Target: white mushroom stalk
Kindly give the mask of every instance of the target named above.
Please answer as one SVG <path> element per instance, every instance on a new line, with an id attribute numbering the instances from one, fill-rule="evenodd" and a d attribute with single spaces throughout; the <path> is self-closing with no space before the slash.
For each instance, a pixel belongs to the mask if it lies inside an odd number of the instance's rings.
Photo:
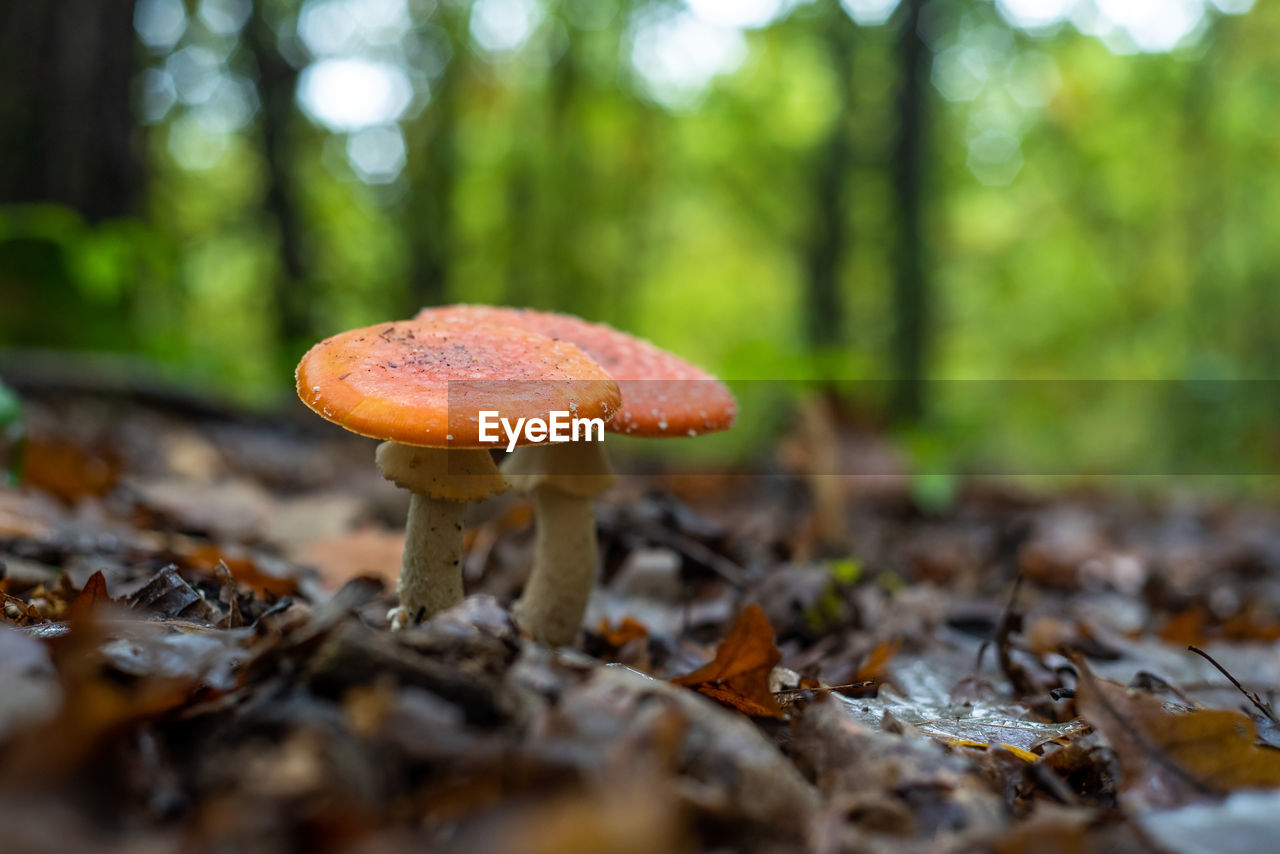
<path id="1" fill-rule="evenodd" d="M 393 631 L 415 624 L 461 602 L 463 598 L 461 565 L 463 517 L 467 501 L 478 501 L 505 490 L 506 483 L 487 450 L 430 448 L 385 442 L 377 448 L 376 461 L 385 478 L 411 493 L 402 566 L 398 588 L 401 604 L 389 613 Z"/>
<path id="2" fill-rule="evenodd" d="M 554 645 L 572 644 L 581 626 L 598 569 L 599 558 L 592 498 L 611 487 L 613 475 L 601 441 L 528 445 L 515 451 L 502 466 L 505 475 L 515 490 L 531 495 L 535 505 L 536 530 L 533 569 L 521 597 L 512 610 L 516 625 L 538 640 Z"/>

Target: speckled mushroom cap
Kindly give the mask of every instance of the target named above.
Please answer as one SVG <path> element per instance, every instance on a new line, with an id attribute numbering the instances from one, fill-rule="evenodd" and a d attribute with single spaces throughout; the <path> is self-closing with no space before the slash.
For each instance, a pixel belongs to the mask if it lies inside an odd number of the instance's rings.
<path id="1" fill-rule="evenodd" d="M 423 309 L 417 316 L 419 320 L 446 321 L 500 325 L 533 331 L 552 338 L 571 342 L 588 354 L 617 381 L 622 392 L 622 407 L 605 427 L 612 432 L 649 437 L 690 436 L 725 430 L 731 426 L 737 414 L 736 402 L 726 386 L 705 371 L 644 340 L 603 325 L 567 315 L 519 308 L 472 305 L 452 305 Z"/>
<path id="2" fill-rule="evenodd" d="M 340 333 L 315 345 L 301 360 L 296 371 L 297 392 L 304 403 L 322 417 L 360 435 L 411 445 L 458 448 L 491 448 L 496 445 L 479 441 L 478 411 L 495 409 L 505 418 L 549 417 L 552 411 L 567 411 L 578 417 L 611 419 L 621 403 L 617 385 L 598 364 L 572 344 L 518 328 L 414 320 L 385 323 Z"/>

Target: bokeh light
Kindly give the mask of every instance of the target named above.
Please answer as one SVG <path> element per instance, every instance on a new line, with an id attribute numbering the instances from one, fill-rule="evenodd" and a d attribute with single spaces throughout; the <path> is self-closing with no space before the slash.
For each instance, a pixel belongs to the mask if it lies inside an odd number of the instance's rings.
<path id="1" fill-rule="evenodd" d="M 534 0 L 477 0 L 471 11 L 470 31 L 477 44 L 486 51 L 493 53 L 513 52 L 522 47 L 530 38 L 542 20 L 542 7 Z"/>
<path id="2" fill-rule="evenodd" d="M 687 0 L 689 8 L 697 17 L 714 26 L 747 29 L 766 27 L 786 13 L 794 3 L 787 0 Z"/>
<path id="3" fill-rule="evenodd" d="M 181 0 L 138 0 L 134 10 L 134 26 L 139 38 L 146 47 L 154 52 L 163 53 L 171 49 L 178 43 L 186 29 L 187 23 L 187 16 Z"/>
<path id="4" fill-rule="evenodd" d="M 394 181 L 400 174 L 406 164 L 406 148 L 403 135 L 396 124 L 366 128 L 352 133 L 348 138 L 346 152 L 353 169 L 361 180 L 371 184 L 385 184 Z"/>
<path id="5" fill-rule="evenodd" d="M 298 100 L 303 109 L 314 121 L 334 131 L 352 131 L 395 121 L 406 111 L 413 97 L 413 89 L 403 68 L 387 63 L 355 58 L 342 59 L 325 59 L 308 66 L 301 74 L 298 86 Z"/>
<path id="6" fill-rule="evenodd" d="M 633 24 L 630 58 L 648 93 L 654 100 L 672 107 L 688 106 L 696 102 L 712 79 L 735 69 L 744 61 L 748 53 L 745 39 L 737 29 L 712 25 L 688 11 L 652 11 L 639 17 Z"/>
<path id="7" fill-rule="evenodd" d="M 899 0 L 841 0 L 841 5 L 855 23 L 865 26 L 876 26 L 886 23 L 899 5 Z"/>
<path id="8" fill-rule="evenodd" d="M 248 20 L 252 12 L 252 0 L 201 0 L 198 12 L 198 16 L 203 25 L 212 33 L 223 36 L 229 36 L 239 32 Z"/>

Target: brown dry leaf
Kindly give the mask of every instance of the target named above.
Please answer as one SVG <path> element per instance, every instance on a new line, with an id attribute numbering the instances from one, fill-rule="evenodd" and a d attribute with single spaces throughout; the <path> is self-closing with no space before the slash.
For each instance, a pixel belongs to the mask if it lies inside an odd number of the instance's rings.
<path id="1" fill-rule="evenodd" d="M 769 679 L 772 669 L 780 662 L 782 655 L 776 646 L 773 629 L 760 606 L 753 603 L 745 608 L 728 636 L 717 648 L 714 660 L 696 671 L 673 679 L 674 684 L 689 687 L 723 704 L 752 716 L 784 719 L 785 715 L 771 690 Z"/>
<path id="2" fill-rule="evenodd" d="M 145 585 L 127 597 L 125 604 L 136 611 L 169 619 L 184 619 L 211 622 L 218 618 L 214 607 L 182 578 L 175 566 L 171 565 L 153 576 Z"/>
<path id="3" fill-rule="evenodd" d="M 611 626 L 606 618 L 602 618 L 597 627 L 597 634 L 608 644 L 616 649 L 620 648 L 630 642 L 648 637 L 649 633 L 648 628 L 642 623 L 630 616 L 624 616 L 619 622 L 616 628 Z"/>
<path id="4" fill-rule="evenodd" d="M 62 512 L 60 505 L 51 497 L 43 493 L 32 490 L 19 491 L 0 487 L 0 537 L 13 538 L 39 539 L 48 535 L 61 518 Z"/>
<path id="5" fill-rule="evenodd" d="M 1220 633 L 1223 638 L 1240 642 L 1261 642 L 1268 643 L 1280 639 L 1280 624 L 1268 616 L 1255 613 L 1255 608 L 1248 607 L 1222 623 Z M 1256 607 L 1256 603 L 1251 603 Z"/>
<path id="6" fill-rule="evenodd" d="M 841 684 L 833 690 L 843 695 L 854 698 L 874 696 L 887 677 L 887 665 L 899 651 L 902 645 L 901 639 L 886 639 L 873 648 L 854 669 L 846 672 L 847 676 L 839 680 Z"/>
<path id="7" fill-rule="evenodd" d="M 1054 805 L 1038 806 L 1036 811 L 1025 821 L 1010 828 L 993 839 L 990 848 L 993 854 L 1023 854 L 1028 851 L 1035 851 L 1039 854 L 1088 854 L 1102 849 L 1097 838 L 1090 835 L 1091 827 L 1097 819 L 1084 809 L 1070 809 Z"/>
<path id="8" fill-rule="evenodd" d="M 90 765 L 103 747 L 138 722 L 159 718 L 188 702 L 199 681 L 193 676 L 161 677 L 124 680 L 110 673 L 101 650 L 108 635 L 96 612 L 91 611 L 68 632 L 49 643 L 61 683 L 63 700 L 56 714 L 34 724 L 8 745 L 0 771 L 0 783 L 22 781 L 25 786 L 37 781 L 74 779 Z"/>
<path id="9" fill-rule="evenodd" d="M 903 642 L 899 639 L 888 639 L 880 643 L 870 652 L 849 681 L 855 683 L 883 681 L 887 671 L 887 665 L 898 652 Z"/>
<path id="10" fill-rule="evenodd" d="M 1198 604 L 1171 615 L 1159 629 L 1160 638 L 1173 646 L 1203 645 L 1212 639 L 1217 638 L 1241 642 L 1259 642 L 1270 643 L 1280 638 L 1280 625 L 1268 616 L 1256 613 L 1247 604 L 1244 609 L 1223 621 L 1216 620 L 1203 605 Z"/>
<path id="11" fill-rule="evenodd" d="M 44 619 L 34 607 L 22 599 L 4 592 L 0 590 L 0 622 L 7 622 L 21 626 L 32 625 L 44 622 Z"/>
<path id="12" fill-rule="evenodd" d="M 277 515 L 280 504 L 261 484 L 243 477 L 204 483 L 173 477 L 161 478 L 134 478 L 129 485 L 138 498 L 139 509 L 159 517 L 153 524 L 168 528 L 175 527 L 188 534 L 201 533 L 219 541 L 234 542 L 250 542 L 262 538 Z"/>
<path id="13" fill-rule="evenodd" d="M 1168 711 L 1161 699 L 1153 695 L 1133 692 L 1118 683 L 1096 677 L 1078 657 L 1076 663 L 1081 675 L 1076 698 L 1081 715 L 1105 736 L 1117 755 L 1123 772 L 1121 786 L 1122 793 L 1148 806 L 1175 806 L 1200 797 L 1225 794 L 1239 788 L 1280 786 L 1280 751 L 1258 745 L 1254 721 L 1238 711 L 1200 710 L 1180 713 Z"/>
<path id="14" fill-rule="evenodd" d="M 215 545 L 208 544 L 195 546 L 184 553 L 185 562 L 188 567 L 213 573 L 221 565 L 229 571 L 236 582 L 246 585 L 260 594 L 268 594 L 277 597 L 298 595 L 298 582 L 293 578 L 273 575 L 263 572 L 252 559 L 227 552 Z"/>
<path id="15" fill-rule="evenodd" d="M 79 622 L 87 617 L 90 611 L 102 605 L 109 604 L 113 601 L 108 593 L 104 573 L 100 569 L 89 578 L 75 599 L 71 602 L 67 619 Z"/>
<path id="16" fill-rule="evenodd" d="M 646 782 L 633 780 L 618 787 L 558 797 L 518 811 L 500 825 L 496 832 L 486 827 L 476 839 L 464 839 L 455 851 L 481 850 L 502 851 L 511 854 L 593 854 L 604 851 L 620 854 L 647 854 L 654 851 L 677 852 L 696 850 L 687 838 L 686 820 L 667 788 L 668 780 L 657 778 Z"/>
<path id="17" fill-rule="evenodd" d="M 1206 644 L 1208 616 L 1202 607 L 1191 607 L 1174 614 L 1167 619 L 1159 631 L 1160 638 L 1167 643 L 1176 646 L 1199 645 Z"/>
<path id="18" fill-rule="evenodd" d="M 368 575 L 375 575 L 393 584 L 398 578 L 404 546 L 404 531 L 389 531 L 370 526 L 357 529 L 337 537 L 314 540 L 292 556 L 297 562 L 316 568 L 325 587 L 336 590 L 352 579 Z"/>
<path id="19" fill-rule="evenodd" d="M 82 497 L 102 497 L 114 488 L 121 474 L 121 465 L 115 455 L 102 451 L 88 451 L 68 442 L 31 440 L 27 445 L 23 481 L 72 505 Z"/>

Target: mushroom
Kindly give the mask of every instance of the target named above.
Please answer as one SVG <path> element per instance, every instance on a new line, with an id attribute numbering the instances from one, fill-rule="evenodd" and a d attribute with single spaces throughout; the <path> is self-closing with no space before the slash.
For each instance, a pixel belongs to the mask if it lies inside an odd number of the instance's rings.
<path id="1" fill-rule="evenodd" d="M 515 489 L 533 495 L 537 529 L 533 570 L 520 599 L 512 611 L 517 624 L 536 638 L 552 644 L 572 644 L 582 622 L 598 565 L 595 523 L 589 502 L 612 483 L 612 472 L 600 442 L 577 442 L 520 448 L 504 462 L 503 469 Z M 619 383 L 623 406 L 605 428 L 613 432 L 650 437 L 691 436 L 728 429 L 736 416 L 737 404 L 726 386 L 706 372 L 648 342 L 601 324 L 591 323 L 569 315 L 505 307 L 456 305 L 424 309 L 417 318 L 470 324 L 492 324 L 534 331 L 556 339 L 572 342 L 597 361 Z"/>
<path id="2" fill-rule="evenodd" d="M 375 456 L 383 476 L 411 493 L 399 590 L 400 605 L 390 613 L 393 629 L 415 623 L 461 601 L 462 515 L 466 502 L 480 500 L 507 488 L 480 434 L 479 412 L 492 410 L 507 418 L 547 418 L 552 411 L 564 410 L 609 420 L 621 402 L 617 385 L 597 364 L 573 345 L 521 329 L 403 320 L 340 333 L 315 345 L 300 361 L 295 377 L 301 401 L 324 418 L 355 433 L 383 440 Z M 531 440 L 523 432 L 516 440 L 518 445 Z"/>

